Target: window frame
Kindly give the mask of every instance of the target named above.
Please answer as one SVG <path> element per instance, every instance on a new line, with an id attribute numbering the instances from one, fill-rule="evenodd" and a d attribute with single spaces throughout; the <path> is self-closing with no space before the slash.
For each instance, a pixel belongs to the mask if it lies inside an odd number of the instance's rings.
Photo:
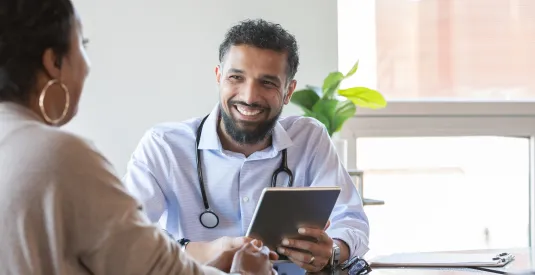
<path id="1" fill-rule="evenodd" d="M 375 110 L 375 112 L 364 111 L 347 120 L 338 137 L 345 140 L 347 145 L 347 170 L 358 170 L 357 157 L 357 138 L 362 137 L 420 137 L 424 136 L 433 137 L 464 136 L 509 136 L 530 138 L 529 154 L 530 167 L 529 172 L 529 225 L 529 248 L 535 247 L 535 120 L 535 114 L 531 114 L 531 109 L 535 109 L 535 103 L 518 103 L 521 108 L 513 109 L 508 113 L 502 112 L 511 107 L 509 103 L 443 103 L 415 102 L 413 103 L 393 103 L 394 107 L 381 111 Z M 477 112 L 477 110 L 492 110 L 489 112 Z M 464 107 L 466 112 L 460 112 Z M 360 190 L 364 189 L 361 185 Z"/>
<path id="2" fill-rule="evenodd" d="M 522 102 L 516 103 L 480 103 L 462 102 L 454 103 L 432 102 L 390 102 L 386 108 L 381 110 L 357 109 L 357 115 L 347 120 L 342 131 L 343 135 L 347 137 L 380 137 L 401 136 L 452 136 L 485 135 L 520 136 L 528 137 L 535 136 L 535 103 Z"/>

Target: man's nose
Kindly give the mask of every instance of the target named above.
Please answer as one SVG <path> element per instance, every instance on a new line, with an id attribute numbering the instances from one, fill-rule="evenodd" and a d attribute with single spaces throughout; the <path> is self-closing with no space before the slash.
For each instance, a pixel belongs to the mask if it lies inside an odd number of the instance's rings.
<path id="1" fill-rule="evenodd" d="M 240 99 L 245 102 L 245 103 L 250 104 L 258 103 L 260 100 L 260 92 L 259 94 L 260 88 L 255 81 L 249 81 L 245 83 L 240 92 Z"/>

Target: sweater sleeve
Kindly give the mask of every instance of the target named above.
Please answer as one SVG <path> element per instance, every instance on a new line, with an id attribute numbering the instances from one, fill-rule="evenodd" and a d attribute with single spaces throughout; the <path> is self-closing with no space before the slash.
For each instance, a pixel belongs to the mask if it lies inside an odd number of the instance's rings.
<path id="1" fill-rule="evenodd" d="M 65 217 L 65 222 L 70 225 L 72 237 L 68 246 L 81 263 L 94 274 L 211 274 L 225 274 L 214 268 L 200 265 L 191 259 L 181 251 L 177 243 L 171 240 L 154 225 L 150 223 L 143 213 L 141 204 L 128 194 L 107 160 L 86 142 L 74 137 L 70 137 L 65 140 L 59 154 L 61 167 L 60 171 L 68 205 L 72 207 L 71 211 L 72 215 Z"/>

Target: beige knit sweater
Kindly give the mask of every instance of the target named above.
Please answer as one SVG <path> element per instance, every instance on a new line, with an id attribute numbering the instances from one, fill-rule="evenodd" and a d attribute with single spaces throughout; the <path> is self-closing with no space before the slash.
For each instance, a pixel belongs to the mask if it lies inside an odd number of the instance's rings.
<path id="1" fill-rule="evenodd" d="M 223 274 L 218 270 L 198 265 L 181 252 L 177 244 L 148 222 L 136 200 L 128 195 L 105 158 L 83 140 L 62 130 L 44 125 L 38 116 L 24 107 L 11 103 L 0 103 L 0 274 L 69 274 L 111 274 L 116 275 L 139 274 Z"/>

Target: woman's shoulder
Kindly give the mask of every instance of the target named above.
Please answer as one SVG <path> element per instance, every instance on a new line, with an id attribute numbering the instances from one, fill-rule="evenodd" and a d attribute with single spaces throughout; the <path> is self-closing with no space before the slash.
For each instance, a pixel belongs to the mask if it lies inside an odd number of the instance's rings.
<path id="1" fill-rule="evenodd" d="M 4 171 L 9 172 L 7 177 L 0 179 L 0 183 L 4 182 L 19 182 L 25 185 L 27 190 L 41 191 L 54 190 L 64 193 L 80 195 L 91 192 L 91 188 L 101 188 L 105 185 L 117 187 L 120 183 L 112 166 L 106 159 L 89 141 L 73 133 L 37 123 L 25 123 L 13 128 L 0 139 L 0 163 L 4 165 L 0 169 L 0 175 Z"/>
<path id="2" fill-rule="evenodd" d="M 89 140 L 85 139 L 78 135 L 58 128 L 41 125 L 29 128 L 28 129 L 28 135 L 34 139 L 34 144 L 40 147 L 46 151 L 50 151 L 55 152 L 59 157 L 63 154 L 69 154 L 75 151 L 92 151 L 95 149 Z"/>
<path id="3" fill-rule="evenodd" d="M 35 125 L 32 127 L 27 127 L 20 139 L 27 139 L 25 143 L 29 147 L 25 151 L 31 153 L 35 161 L 46 161 L 48 168 L 57 170 L 57 168 L 72 169 L 88 169 L 94 166 L 110 165 L 98 150 L 91 141 L 73 133 L 60 129 L 43 125 Z"/>

